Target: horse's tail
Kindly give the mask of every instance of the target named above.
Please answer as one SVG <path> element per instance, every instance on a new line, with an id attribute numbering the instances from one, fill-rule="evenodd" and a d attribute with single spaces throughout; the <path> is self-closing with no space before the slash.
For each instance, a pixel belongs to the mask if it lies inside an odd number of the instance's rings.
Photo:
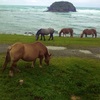
<path id="1" fill-rule="evenodd" d="M 9 46 L 6 53 L 5 61 L 3 65 L 3 73 L 5 69 L 6 69 L 7 65 L 11 60 L 10 54 L 11 46 Z"/>
<path id="2" fill-rule="evenodd" d="M 93 33 L 95 34 L 95 37 L 97 37 L 97 32 Z"/>
<path id="3" fill-rule="evenodd" d="M 73 34 L 73 30 L 74 29 L 70 28 L 70 34 L 72 38 L 73 36 L 74 32 Z"/>

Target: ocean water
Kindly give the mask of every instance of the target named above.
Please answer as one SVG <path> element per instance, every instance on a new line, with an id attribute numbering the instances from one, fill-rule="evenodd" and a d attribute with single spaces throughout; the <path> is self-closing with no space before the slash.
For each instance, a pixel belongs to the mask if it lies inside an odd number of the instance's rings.
<path id="1" fill-rule="evenodd" d="M 53 28 L 59 32 L 62 28 L 73 28 L 74 32 L 76 35 L 80 35 L 82 31 L 86 28 L 95 28 L 97 31 L 99 35 L 100 33 L 100 8 L 81 8 L 77 7 L 77 12 L 62 13 L 54 12 L 46 12 L 47 8 L 48 7 L 38 6 L 8 6 L 0 5 L 0 33 L 13 34 L 24 34 L 26 32 L 33 32 L 35 34 L 38 30 L 38 29 L 42 28 L 46 28 L 50 27 Z"/>

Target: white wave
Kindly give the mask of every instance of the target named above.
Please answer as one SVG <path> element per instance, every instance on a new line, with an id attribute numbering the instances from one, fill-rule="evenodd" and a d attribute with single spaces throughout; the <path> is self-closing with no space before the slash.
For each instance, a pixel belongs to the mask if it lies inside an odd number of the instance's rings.
<path id="1" fill-rule="evenodd" d="M 100 13 L 100 8 L 99 10 L 97 9 L 77 9 L 77 12 L 82 13 Z"/>

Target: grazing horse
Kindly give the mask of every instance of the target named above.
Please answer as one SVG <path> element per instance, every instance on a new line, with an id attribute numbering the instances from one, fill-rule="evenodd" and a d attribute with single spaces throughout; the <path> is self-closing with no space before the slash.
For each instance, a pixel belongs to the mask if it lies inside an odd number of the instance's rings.
<path id="1" fill-rule="evenodd" d="M 40 67 L 42 67 L 42 62 L 43 58 L 45 58 L 45 62 L 48 66 L 49 64 L 49 62 L 51 54 L 50 55 L 46 46 L 40 42 L 36 42 L 34 43 L 27 44 L 21 43 L 16 43 L 8 47 L 6 55 L 5 61 L 3 65 L 3 71 L 5 70 L 8 63 L 11 62 L 10 73 L 11 71 L 14 75 L 14 70 L 17 69 L 17 62 L 21 59 L 25 61 L 32 62 L 32 67 L 34 67 L 36 59 L 39 58 L 40 60 Z"/>
<path id="2" fill-rule="evenodd" d="M 93 38 L 95 35 L 95 39 L 97 37 L 97 33 L 95 29 L 87 29 L 83 30 L 83 31 L 80 37 L 81 37 L 82 39 L 84 34 L 86 38 L 87 36 L 88 35 L 92 35 Z"/>
<path id="3" fill-rule="evenodd" d="M 38 40 L 39 39 L 39 35 L 41 35 L 41 40 L 40 38 L 41 41 L 43 36 L 44 38 L 44 42 L 45 40 L 45 35 L 49 35 L 50 33 L 50 36 L 48 40 L 52 39 L 53 41 L 53 33 L 56 31 L 52 28 L 50 28 L 44 29 L 42 28 L 38 30 L 36 34 L 36 40 Z"/>
<path id="4" fill-rule="evenodd" d="M 73 29 L 71 28 L 65 28 L 61 29 L 61 31 L 59 33 L 59 37 L 61 37 L 61 33 L 63 33 L 63 37 L 65 35 L 66 37 L 66 34 L 70 34 L 70 37 L 73 37 Z"/>

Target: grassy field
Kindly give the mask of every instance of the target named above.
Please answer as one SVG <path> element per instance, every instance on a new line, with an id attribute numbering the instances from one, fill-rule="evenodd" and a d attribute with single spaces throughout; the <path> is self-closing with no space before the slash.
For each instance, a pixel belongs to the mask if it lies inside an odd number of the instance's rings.
<path id="1" fill-rule="evenodd" d="M 100 46 L 100 38 L 82 38 L 76 37 L 72 38 L 68 38 L 55 36 L 54 39 L 55 40 L 49 41 L 48 40 L 48 35 L 46 38 L 46 41 L 42 41 L 45 45 L 49 45 L 60 46 L 66 46 L 70 48 L 71 46 L 71 48 L 76 47 L 76 48 L 79 47 L 92 47 L 90 46 L 94 47 L 92 46 L 96 47 Z M 30 36 L 18 35 L 0 34 L 0 44 L 11 44 L 17 42 L 30 43 L 35 42 L 35 36 Z"/>
<path id="2" fill-rule="evenodd" d="M 8 75 L 10 65 L 9 65 L 4 73 L 0 73 L 0 100 L 100 100 L 100 59 L 85 58 L 73 57 L 54 57 L 54 55 L 51 59 L 50 64 L 49 66 L 45 65 L 45 63 L 43 63 L 43 68 L 39 68 L 39 61 L 37 60 L 35 67 L 36 68 L 31 68 L 31 63 L 23 62 L 25 61 L 20 61 L 18 62 L 18 66 L 21 71 L 20 73 L 15 73 L 15 76 L 11 79 Z M 41 41 L 46 45 L 65 46 L 71 48 L 91 47 L 99 47 L 100 45 L 100 38 L 74 38 L 63 38 L 55 37 L 53 41 Z M 35 37 L 33 36 L 13 35 L 2 35 L 1 33 L 0 38 L 0 44 L 11 44 L 17 42 L 21 42 L 28 43 L 35 42 Z M 2 70 L 2 65 L 4 61 L 4 54 L 0 54 L 0 64 Z M 19 82 L 22 78 L 24 81 L 23 85 L 20 85 Z"/>

